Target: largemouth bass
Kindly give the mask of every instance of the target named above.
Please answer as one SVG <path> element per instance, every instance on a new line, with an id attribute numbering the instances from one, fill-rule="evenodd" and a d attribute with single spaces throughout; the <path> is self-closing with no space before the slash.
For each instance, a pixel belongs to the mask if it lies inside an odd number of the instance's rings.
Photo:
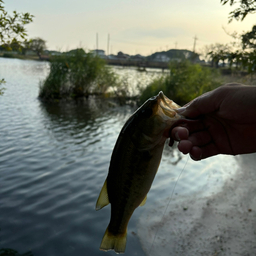
<path id="1" fill-rule="evenodd" d="M 137 207 L 145 204 L 147 194 L 152 184 L 160 162 L 165 141 L 168 137 L 170 128 L 181 116 L 174 110 L 180 107 L 171 100 L 166 97 L 161 91 L 159 94 L 149 99 L 127 120 L 120 133 L 112 153 L 108 175 L 103 186 L 96 204 L 96 211 L 111 203 L 111 218 L 101 243 L 100 249 L 106 251 L 113 249 L 117 253 L 124 253 L 126 245 L 127 227 L 130 218 Z"/>

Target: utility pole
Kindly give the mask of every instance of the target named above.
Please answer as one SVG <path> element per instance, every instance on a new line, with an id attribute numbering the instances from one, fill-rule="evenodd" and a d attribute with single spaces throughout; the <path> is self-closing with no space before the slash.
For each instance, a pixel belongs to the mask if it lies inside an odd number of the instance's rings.
<path id="1" fill-rule="evenodd" d="M 109 46 L 110 38 L 110 34 L 108 34 L 107 48 L 107 56 L 109 56 Z"/>
<path id="2" fill-rule="evenodd" d="M 98 56 L 98 33 L 96 33 L 96 53 Z"/>
<path id="3" fill-rule="evenodd" d="M 193 52 L 195 53 L 196 46 L 196 42 L 198 39 L 195 35 L 194 40 Z"/>

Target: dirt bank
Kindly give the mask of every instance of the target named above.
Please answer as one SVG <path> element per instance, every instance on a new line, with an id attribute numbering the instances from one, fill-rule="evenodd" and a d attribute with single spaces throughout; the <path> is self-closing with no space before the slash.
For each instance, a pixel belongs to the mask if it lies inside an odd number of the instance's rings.
<path id="1" fill-rule="evenodd" d="M 149 206 L 144 212 L 140 219 L 138 227 L 138 233 L 143 248 L 147 255 L 154 256 L 163 256 L 167 255 L 184 256 L 197 256 L 201 255 L 208 256 L 256 256 L 256 154 L 252 154 L 235 157 L 237 164 L 237 173 L 227 180 L 222 188 L 219 192 L 206 196 L 199 194 L 188 196 L 178 197 L 172 200 L 164 216 L 163 211 L 168 200 L 163 200 L 154 205 Z M 156 231 L 158 235 L 155 237 Z"/>

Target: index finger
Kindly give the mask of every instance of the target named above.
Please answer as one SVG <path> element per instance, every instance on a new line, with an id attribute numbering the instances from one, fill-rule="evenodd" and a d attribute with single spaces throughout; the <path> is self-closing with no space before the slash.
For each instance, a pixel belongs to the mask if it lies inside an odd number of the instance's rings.
<path id="1" fill-rule="evenodd" d="M 177 127 L 181 127 L 186 128 L 189 132 L 189 134 L 200 131 L 205 130 L 205 126 L 202 119 L 191 120 L 189 119 L 180 119 L 173 125 L 171 131 Z M 171 133 L 170 134 L 171 136 Z"/>

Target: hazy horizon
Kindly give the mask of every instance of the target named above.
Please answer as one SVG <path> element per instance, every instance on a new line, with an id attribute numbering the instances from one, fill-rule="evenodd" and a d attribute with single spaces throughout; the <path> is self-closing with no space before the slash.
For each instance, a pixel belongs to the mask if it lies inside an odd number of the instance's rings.
<path id="1" fill-rule="evenodd" d="M 149 55 L 158 51 L 165 51 L 171 49 L 182 49 L 193 50 L 194 40 L 195 35 L 198 39 L 196 42 L 196 51 L 198 51 L 205 45 L 220 43 L 224 44 L 232 41 L 232 38 L 226 34 L 222 27 L 231 32 L 237 31 L 239 33 L 250 30 L 255 23 L 254 15 L 248 15 L 243 22 L 234 20 L 232 23 L 228 23 L 229 12 L 233 10 L 236 6 L 231 7 L 228 5 L 222 6 L 218 0 L 182 0 L 178 1 L 170 0 L 162 0 L 158 1 L 148 0 L 137 0 L 124 1 L 110 0 L 106 1 L 94 0 L 93 2 L 77 0 L 70 2 L 66 2 L 58 0 L 46 0 L 40 3 L 30 0 L 17 1 L 13 0 L 5 0 L 5 7 L 8 12 L 16 11 L 21 12 L 28 12 L 35 16 L 33 23 L 27 25 L 27 29 L 29 38 L 40 37 L 47 41 L 47 49 L 52 50 L 66 51 L 79 47 L 89 50 L 96 49 L 96 34 L 98 34 L 98 48 L 107 51 L 108 34 L 110 35 L 109 46 L 109 53 L 115 54 L 119 51 L 132 55 L 138 54 L 145 55 Z"/>

